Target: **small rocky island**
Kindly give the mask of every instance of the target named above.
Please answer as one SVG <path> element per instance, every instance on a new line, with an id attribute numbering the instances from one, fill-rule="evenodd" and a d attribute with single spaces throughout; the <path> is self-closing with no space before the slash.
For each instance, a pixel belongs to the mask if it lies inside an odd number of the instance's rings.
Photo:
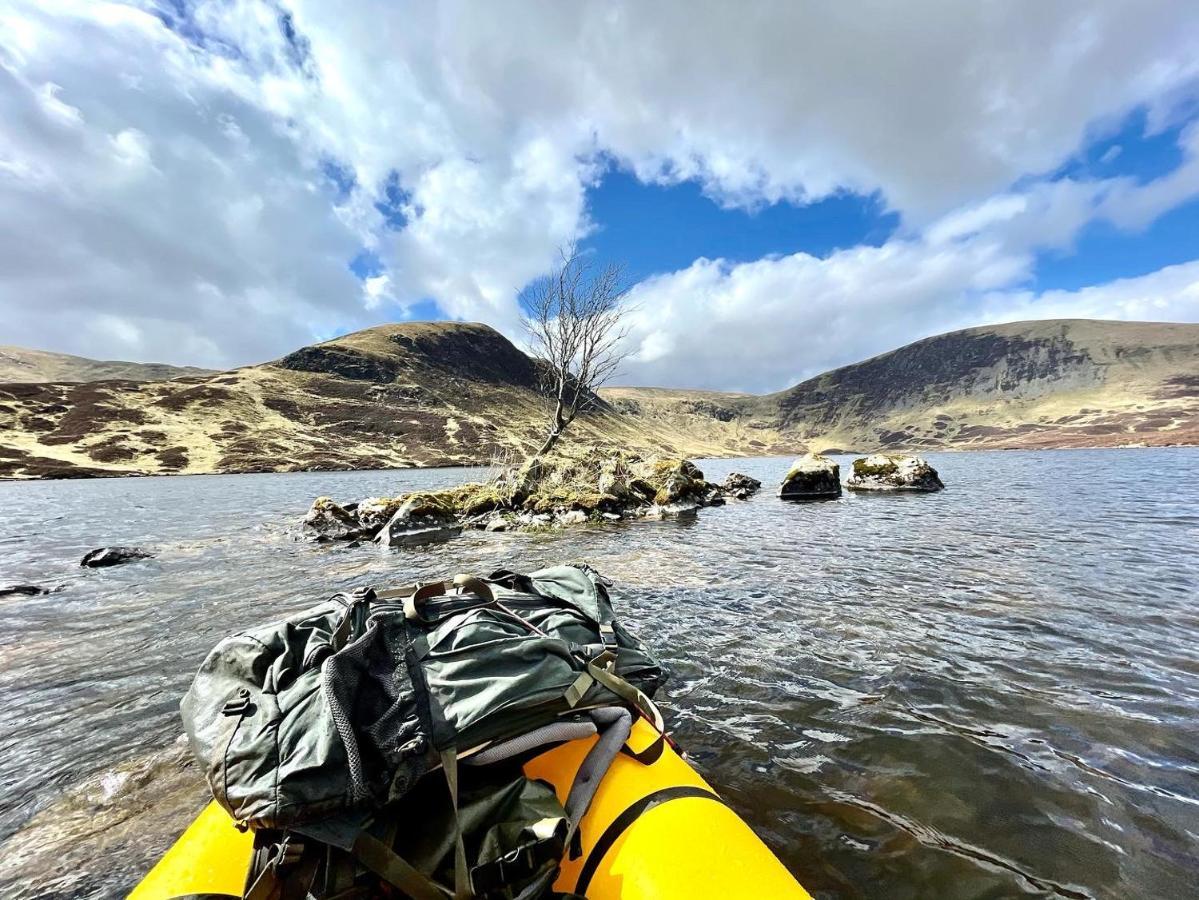
<path id="1" fill-rule="evenodd" d="M 672 457 L 645 457 L 617 451 L 591 450 L 532 459 L 520 466 L 504 470 L 492 479 L 434 491 L 419 491 L 392 497 L 373 497 L 342 506 L 327 496 L 316 499 L 303 522 L 319 541 L 346 540 L 372 540 L 387 546 L 404 546 L 448 539 L 469 528 L 492 531 L 525 530 L 636 518 L 682 518 L 694 516 L 700 508 L 722 505 L 728 498 L 747 499 L 762 486 L 756 479 L 734 473 L 722 484 L 710 483 L 690 460 Z"/>
<path id="2" fill-rule="evenodd" d="M 944 486 L 936 470 L 921 457 L 906 455 L 875 454 L 854 461 L 851 475 L 847 483 L 848 489 L 855 491 L 905 491 L 930 492 L 942 490 Z"/>
<path id="3" fill-rule="evenodd" d="M 818 454 L 809 453 L 795 461 L 785 477 L 780 490 L 780 497 L 785 500 L 804 500 L 831 499 L 841 496 L 842 490 L 839 465 L 828 457 Z"/>
<path id="4" fill-rule="evenodd" d="M 679 457 L 638 455 L 626 452 L 591 448 L 533 458 L 520 465 L 503 469 L 490 479 L 437 490 L 419 491 L 388 497 L 371 497 L 342 505 L 328 497 L 317 497 L 304 519 L 304 529 L 318 541 L 372 541 L 385 546 L 409 546 L 450 539 L 468 529 L 491 531 L 533 530 L 634 519 L 693 518 L 701 508 L 724 505 L 728 500 L 748 501 L 761 487 L 760 480 L 732 472 L 721 485 L 708 481 L 695 463 Z M 936 491 L 944 487 L 935 469 L 919 456 L 874 455 L 856 459 L 846 487 L 855 491 Z M 783 500 L 820 500 L 841 497 L 840 465 L 828 457 L 810 453 L 793 462 L 778 492 Z"/>

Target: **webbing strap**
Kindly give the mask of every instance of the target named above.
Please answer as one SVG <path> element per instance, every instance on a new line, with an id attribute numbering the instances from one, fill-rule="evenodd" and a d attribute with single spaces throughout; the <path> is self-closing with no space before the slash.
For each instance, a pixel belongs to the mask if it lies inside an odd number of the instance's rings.
<path id="1" fill-rule="evenodd" d="M 355 839 L 352 853 L 361 863 L 388 883 L 398 888 L 415 900 L 445 900 L 447 893 L 433 881 L 397 854 L 383 842 L 364 831 Z"/>
<path id="2" fill-rule="evenodd" d="M 606 653 L 587 663 L 587 675 L 642 712 L 648 717 L 657 734 L 653 742 L 642 751 L 632 751 L 626 743 L 623 752 L 644 764 L 652 764 L 660 758 L 665 749 L 665 724 L 661 712 L 651 699 L 635 686 L 600 663 L 610 662 L 611 653 Z M 579 684 L 578 678 L 568 691 L 568 699 L 576 690 Z"/>
<path id="3" fill-rule="evenodd" d="M 707 789 L 696 786 L 678 785 L 652 792 L 632 804 L 611 822 L 592 848 L 580 871 L 574 893 L 584 896 L 605 855 L 632 824 L 648 810 L 672 800 L 684 798 L 701 798 L 723 803 L 719 796 Z"/>
<path id="4" fill-rule="evenodd" d="M 305 845 L 286 837 L 275 847 L 268 860 L 252 883 L 245 889 L 244 900 L 293 900 L 308 896 L 320 862 L 320 855 L 314 852 L 305 852 Z M 288 869 L 285 875 L 281 875 L 280 869 Z"/>
<path id="5" fill-rule="evenodd" d="M 348 599 L 344 613 L 337 627 L 331 636 L 331 645 L 334 652 L 341 650 L 347 643 L 352 632 L 356 611 L 361 604 L 366 604 L 369 611 L 369 603 L 377 597 L 374 592 L 368 588 L 359 588 L 347 594 L 340 595 Z"/>
<path id="6" fill-rule="evenodd" d="M 440 757 L 450 793 L 455 835 L 455 864 L 454 869 L 455 883 L 454 896 L 455 900 L 464 900 L 474 896 L 471 888 L 463 835 L 458 813 L 458 788 L 457 751 L 451 747 L 441 752 Z"/>

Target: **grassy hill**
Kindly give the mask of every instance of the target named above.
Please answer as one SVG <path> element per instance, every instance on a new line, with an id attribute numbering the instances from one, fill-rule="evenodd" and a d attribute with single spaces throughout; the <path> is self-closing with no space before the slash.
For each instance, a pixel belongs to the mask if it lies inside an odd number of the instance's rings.
<path id="1" fill-rule="evenodd" d="M 486 463 L 525 453 L 541 442 L 545 419 L 533 362 L 495 330 L 474 323 L 411 323 L 380 326 L 298 350 L 274 362 L 213 374 L 195 374 L 164 381 L 139 379 L 0 384 L 0 478 L 341 469 Z M 598 405 L 572 425 L 570 440 L 698 456 L 794 453 L 802 449 L 941 449 L 1199 444 L 1199 325 L 1056 320 L 974 328 L 933 337 L 819 376 L 779 393 L 762 396 L 676 389 L 618 387 L 601 390 Z"/>
<path id="2" fill-rule="evenodd" d="M 454 323 L 413 323 L 381 326 L 297 350 L 279 360 L 220 373 L 157 382 L 124 380 L 83 383 L 0 384 L 0 477 L 78 477 L 141 473 L 203 473 L 482 464 L 532 450 L 543 436 L 545 416 L 536 385 L 534 363 L 501 335 L 485 325 Z M 614 440 L 627 447 L 649 451 L 675 449 L 694 454 L 722 452 L 722 447 L 622 416 L 603 403 L 572 426 L 572 436 L 585 441 Z"/>
<path id="3" fill-rule="evenodd" d="M 73 382 L 85 382 L 110 379 L 145 380 L 163 380 L 184 376 L 212 374 L 212 370 L 158 363 L 139 363 L 120 361 L 100 361 L 71 355 L 11 346 L 0 346 L 0 383 Z"/>
<path id="4" fill-rule="evenodd" d="M 833 370 L 778 393 L 760 396 L 623 388 L 603 392 L 620 410 L 647 418 L 671 417 L 675 428 L 699 432 L 755 430 L 773 442 L 843 450 L 1008 448 L 1199 444 L 1199 325 L 1081 320 L 1047 320 L 972 328 L 925 339 L 864 361 Z"/>

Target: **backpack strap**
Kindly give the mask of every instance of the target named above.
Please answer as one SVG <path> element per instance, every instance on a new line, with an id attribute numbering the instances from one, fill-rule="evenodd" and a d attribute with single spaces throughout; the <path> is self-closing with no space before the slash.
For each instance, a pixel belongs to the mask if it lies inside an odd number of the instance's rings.
<path id="1" fill-rule="evenodd" d="M 622 751 L 643 764 L 652 764 L 660 758 L 665 748 L 665 722 L 660 710 L 646 694 L 616 673 L 614 668 L 615 656 L 612 651 L 606 650 L 593 659 L 586 662 L 586 668 L 566 691 L 566 701 L 573 707 L 579 703 L 593 682 L 597 682 L 639 711 L 653 726 L 657 734 L 653 742 L 642 751 L 634 751 L 626 745 Z"/>
<path id="2" fill-rule="evenodd" d="M 458 811 L 458 788 L 457 751 L 451 747 L 439 753 L 447 784 L 449 788 L 455 835 L 455 854 L 454 873 L 455 879 L 454 900 L 465 900 L 475 895 L 471 887 L 462 829 Z"/>
<path id="3" fill-rule="evenodd" d="M 373 873 L 400 890 L 415 900 L 447 900 L 448 892 L 405 860 L 382 841 L 362 830 L 355 840 L 352 852 L 355 858 Z"/>
<path id="4" fill-rule="evenodd" d="M 321 860 L 321 855 L 317 848 L 296 839 L 294 834 L 285 833 L 281 840 L 272 839 L 266 831 L 255 835 L 254 857 L 243 894 L 243 900 L 304 900 L 308 897 Z"/>

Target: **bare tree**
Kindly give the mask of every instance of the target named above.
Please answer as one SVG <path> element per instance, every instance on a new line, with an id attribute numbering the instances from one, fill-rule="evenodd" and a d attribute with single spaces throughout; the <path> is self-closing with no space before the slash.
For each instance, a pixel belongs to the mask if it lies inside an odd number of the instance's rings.
<path id="1" fill-rule="evenodd" d="M 628 354 L 625 342 L 629 329 L 626 320 L 629 309 L 623 302 L 628 290 L 622 266 L 615 264 L 597 265 L 571 247 L 561 251 L 561 262 L 552 273 L 536 281 L 525 290 L 523 298 L 528 311 L 523 320 L 533 353 L 540 361 L 541 389 L 547 401 L 550 424 L 547 438 L 535 456 L 541 456 L 550 451 L 577 415 L 596 401 L 596 390 L 614 375 Z"/>

